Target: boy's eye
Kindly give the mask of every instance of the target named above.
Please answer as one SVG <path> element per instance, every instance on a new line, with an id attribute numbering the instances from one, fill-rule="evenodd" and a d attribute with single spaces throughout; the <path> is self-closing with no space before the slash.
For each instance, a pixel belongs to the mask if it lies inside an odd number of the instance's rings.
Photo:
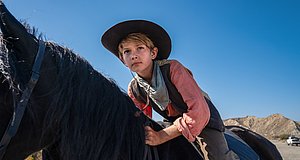
<path id="1" fill-rule="evenodd" d="M 136 50 L 141 51 L 145 49 L 146 48 L 142 46 L 136 48 L 138 49 Z"/>
<path id="2" fill-rule="evenodd" d="M 129 52 L 129 50 L 126 50 L 122 53 L 124 54 L 128 54 Z"/>

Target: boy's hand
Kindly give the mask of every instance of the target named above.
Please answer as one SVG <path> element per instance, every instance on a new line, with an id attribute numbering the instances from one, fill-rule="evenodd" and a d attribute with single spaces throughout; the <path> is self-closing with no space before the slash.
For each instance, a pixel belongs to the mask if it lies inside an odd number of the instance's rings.
<path id="1" fill-rule="evenodd" d="M 145 126 L 145 143 L 151 146 L 154 146 L 159 145 L 176 137 L 180 135 L 182 135 L 181 134 L 174 125 L 172 125 L 164 129 L 157 132 L 152 129 L 151 127 L 147 126 Z"/>
<path id="2" fill-rule="evenodd" d="M 150 126 L 145 126 L 145 143 L 149 145 L 154 146 L 164 143 L 162 136 L 160 133 L 160 131 L 158 132 L 154 131 Z"/>

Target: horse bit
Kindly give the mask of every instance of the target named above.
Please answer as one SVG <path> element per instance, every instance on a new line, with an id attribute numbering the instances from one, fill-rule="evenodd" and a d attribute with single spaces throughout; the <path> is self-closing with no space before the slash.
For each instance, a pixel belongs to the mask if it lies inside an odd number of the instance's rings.
<path id="1" fill-rule="evenodd" d="M 44 58 L 45 51 L 46 47 L 45 43 L 41 40 L 39 40 L 39 46 L 37 54 L 35 58 L 35 61 L 33 65 L 32 70 L 31 77 L 21 97 L 16 106 L 16 101 L 15 96 L 13 96 L 14 106 L 14 111 L 9 123 L 3 136 L 0 143 L 0 160 L 2 159 L 10 142 L 11 138 L 15 136 L 18 129 L 23 116 L 27 105 L 33 90 L 39 79 L 40 75 L 40 70 L 43 58 Z"/>

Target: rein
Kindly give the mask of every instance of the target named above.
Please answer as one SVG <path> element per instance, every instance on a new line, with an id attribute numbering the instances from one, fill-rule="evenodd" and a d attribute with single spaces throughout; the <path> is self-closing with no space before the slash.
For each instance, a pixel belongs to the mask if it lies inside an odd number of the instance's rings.
<path id="1" fill-rule="evenodd" d="M 159 160 L 159 158 L 157 148 L 156 146 L 152 146 L 145 144 L 144 153 L 143 160 Z M 143 112 L 146 107 L 148 107 L 149 103 L 149 98 L 147 98 L 147 104 L 140 110 L 135 112 L 134 116 L 136 117 L 140 117 L 140 116 Z M 146 126 L 151 126 L 151 123 L 149 119 L 147 118 L 145 123 L 143 124 Z M 152 157 L 151 148 L 153 149 L 154 157 L 153 159 Z"/>
<path id="2" fill-rule="evenodd" d="M 20 125 L 20 123 L 22 119 L 27 105 L 33 90 L 39 79 L 40 75 L 40 70 L 43 58 L 44 58 L 45 51 L 46 45 L 44 44 L 46 43 L 41 40 L 39 40 L 39 45 L 38 52 L 35 58 L 35 61 L 32 68 L 31 78 L 30 79 L 20 99 L 16 106 L 16 100 L 15 95 L 13 96 L 14 106 L 14 111 L 9 123 L 3 136 L 0 143 L 0 159 L 3 159 L 3 157 L 9 144 L 11 139 L 15 136 L 18 129 Z"/>
<path id="3" fill-rule="evenodd" d="M 145 144 L 145 148 L 143 149 L 145 149 L 144 153 L 143 160 L 159 160 L 159 156 L 158 153 L 157 148 L 156 146 L 152 146 Z M 151 126 L 151 123 L 149 119 L 147 119 L 144 125 L 147 126 Z M 151 147 L 153 150 L 154 157 L 152 157 Z"/>

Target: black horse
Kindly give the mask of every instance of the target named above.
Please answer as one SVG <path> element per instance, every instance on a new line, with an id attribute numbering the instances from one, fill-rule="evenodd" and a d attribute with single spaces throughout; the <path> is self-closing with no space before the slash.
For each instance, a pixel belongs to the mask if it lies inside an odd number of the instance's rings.
<path id="1" fill-rule="evenodd" d="M 0 38 L 0 137 L 5 137 L 1 139 L 0 153 L 4 153 L 0 159 L 9 160 L 22 160 L 32 153 L 44 149 L 50 159 L 76 160 L 83 159 L 93 160 L 97 159 L 106 160 L 131 160 L 154 159 L 158 157 L 162 160 L 195 160 L 203 158 L 185 138 L 181 136 L 156 147 L 146 147 L 144 140 L 145 136 L 144 126 L 150 122 L 156 130 L 162 129 L 160 125 L 149 119 L 144 115 L 137 116 L 138 109 L 134 105 L 130 98 L 110 79 L 106 78 L 94 69 L 87 61 L 75 54 L 70 50 L 50 42 L 44 42 L 36 36 L 36 31 L 24 26 L 12 16 L 0 0 L 0 26 L 2 32 Z M 272 159 L 282 159 L 279 153 L 269 141 L 265 140 L 267 144 L 252 145 L 256 153 L 245 143 L 233 134 L 227 134 L 226 138 L 232 149 L 240 155 L 252 155 L 252 158 L 271 159 L 260 148 L 270 147 L 276 152 L 270 155 Z M 250 132 L 244 129 L 237 130 L 240 137 L 244 137 L 244 140 L 249 140 L 245 134 Z M 23 116 L 19 116 L 20 111 L 24 107 Z M 250 135 L 253 139 L 257 141 L 256 135 Z M 21 123 L 15 127 L 19 118 Z M 239 146 L 245 146 L 242 150 Z M 40 62 L 41 67 L 37 67 Z M 44 54 L 42 59 L 40 55 Z"/>

